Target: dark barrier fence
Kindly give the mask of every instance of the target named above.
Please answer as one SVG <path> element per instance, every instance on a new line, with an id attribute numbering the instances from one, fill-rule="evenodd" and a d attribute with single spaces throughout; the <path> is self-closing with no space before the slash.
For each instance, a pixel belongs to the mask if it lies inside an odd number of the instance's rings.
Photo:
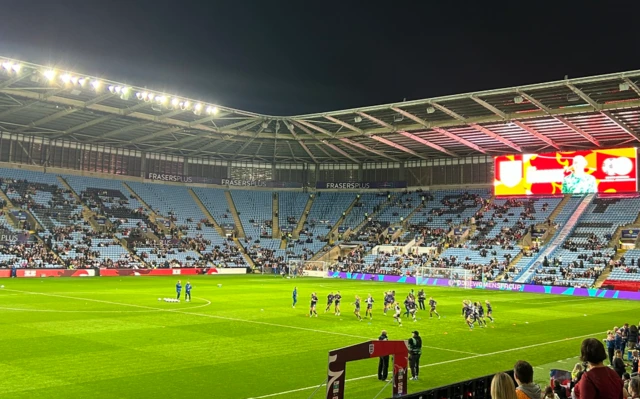
<path id="1" fill-rule="evenodd" d="M 404 399 L 465 399 L 469 398 L 478 399 L 491 399 L 490 390 L 491 382 L 495 374 L 489 375 L 432 389 L 416 393 L 408 394 L 399 398 Z M 514 373 L 512 369 L 504 372 L 514 378 Z"/>

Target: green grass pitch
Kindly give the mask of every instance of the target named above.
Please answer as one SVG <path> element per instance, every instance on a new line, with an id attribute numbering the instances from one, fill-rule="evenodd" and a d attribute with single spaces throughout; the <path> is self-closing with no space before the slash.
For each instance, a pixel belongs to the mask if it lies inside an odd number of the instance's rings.
<path id="1" fill-rule="evenodd" d="M 603 337 L 603 332 L 624 322 L 635 323 L 637 304 L 625 301 L 448 288 L 426 288 L 426 293 L 437 300 L 442 319 L 429 319 L 428 313 L 420 312 L 416 323 L 405 320 L 403 327 L 395 325 L 391 315 L 384 316 L 381 309 L 382 291 L 394 288 L 401 297 L 415 286 L 369 282 L 306 278 L 293 280 L 269 276 L 200 276 L 192 278 L 194 300 L 190 303 L 159 303 L 158 297 L 173 297 L 176 278 L 166 277 L 11 279 L 0 280 L 0 333 L 0 398 L 191 398 L 208 397 L 220 399 L 274 398 L 279 399 L 308 398 L 325 378 L 329 350 L 377 338 L 382 329 L 387 329 L 390 339 L 408 339 L 412 330 L 419 329 L 424 342 L 420 381 L 409 381 L 409 393 L 511 368 L 517 359 L 526 359 L 536 367 L 536 381 L 548 381 L 545 365 L 564 365 L 570 369 L 584 337 Z M 372 399 L 386 385 L 376 379 L 377 358 L 347 364 L 346 396 L 351 399 Z M 492 301 L 496 322 L 485 329 L 468 330 L 460 315 L 462 299 Z M 365 297 L 369 292 L 375 297 L 374 320 L 358 322 L 352 312 L 353 295 Z M 323 313 L 326 294 L 339 289 L 343 296 L 342 317 Z M 309 295 L 314 290 L 320 297 L 318 318 L 308 318 Z M 299 289 L 299 304 L 292 310 L 290 295 L 295 284 Z M 389 384 L 379 398 L 391 397 L 391 388 Z M 322 398 L 325 391 L 322 387 L 313 397 Z"/>

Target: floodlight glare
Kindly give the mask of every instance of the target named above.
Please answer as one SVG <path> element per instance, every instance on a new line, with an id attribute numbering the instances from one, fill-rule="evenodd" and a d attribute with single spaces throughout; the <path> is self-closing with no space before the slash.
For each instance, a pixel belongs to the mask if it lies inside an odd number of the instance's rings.
<path id="1" fill-rule="evenodd" d="M 22 66 L 19 64 L 13 64 L 12 69 L 15 73 L 19 73 L 20 71 Z"/>
<path id="2" fill-rule="evenodd" d="M 101 86 L 101 82 L 97 80 L 93 80 L 91 83 L 91 85 L 94 89 L 95 90 L 99 90 L 99 89 Z"/>
<path id="3" fill-rule="evenodd" d="M 119 86 L 116 86 L 114 90 L 115 90 L 116 93 L 120 94 L 122 90 L 123 89 Z"/>
<path id="4" fill-rule="evenodd" d="M 78 77 L 72 76 L 70 80 L 74 85 L 78 83 Z"/>
<path id="5" fill-rule="evenodd" d="M 55 78 L 56 74 L 57 73 L 53 70 L 48 70 L 43 73 L 43 75 L 44 77 L 51 81 Z"/>
<path id="6" fill-rule="evenodd" d="M 173 98 L 171 102 L 172 106 L 177 107 L 180 103 L 179 99 L 177 98 Z"/>
<path id="7" fill-rule="evenodd" d="M 81 79 L 78 79 L 78 83 L 80 86 L 84 86 L 87 80 L 88 79 L 83 78 L 79 78 Z"/>
<path id="8" fill-rule="evenodd" d="M 113 95 L 115 92 L 115 86 L 111 85 L 108 88 L 108 89 Z"/>
<path id="9" fill-rule="evenodd" d="M 71 76 L 69 74 L 65 74 L 60 77 L 63 83 L 68 84 L 71 80 Z"/>
<path id="10" fill-rule="evenodd" d="M 197 103 L 195 106 L 195 110 L 201 111 L 200 110 L 202 109 L 203 105 L 201 103 Z"/>
<path id="11" fill-rule="evenodd" d="M 10 72 L 13 66 L 14 65 L 10 62 L 4 62 L 3 64 L 2 62 L 2 66 L 6 71 Z"/>

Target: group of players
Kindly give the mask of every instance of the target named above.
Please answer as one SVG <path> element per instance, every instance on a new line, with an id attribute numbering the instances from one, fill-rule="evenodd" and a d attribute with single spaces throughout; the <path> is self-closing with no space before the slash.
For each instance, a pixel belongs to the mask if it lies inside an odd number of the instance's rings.
<path id="1" fill-rule="evenodd" d="M 477 322 L 480 327 L 487 327 L 487 322 L 485 319 L 485 311 L 482 302 L 472 302 L 468 300 L 463 300 L 462 314 L 465 319 L 465 321 L 471 330 L 474 328 L 474 324 Z M 492 311 L 492 307 L 488 299 L 485 302 L 487 308 L 486 315 L 491 321 L 493 323 L 494 321 Z"/>
<path id="2" fill-rule="evenodd" d="M 473 302 L 466 300 L 463 303 L 463 315 L 468 326 L 472 329 L 475 323 L 482 327 L 486 327 L 485 312 L 481 302 Z M 415 323 L 417 321 L 416 316 L 418 309 L 422 310 L 426 310 L 426 297 L 424 290 L 420 290 L 416 295 L 412 289 L 404 301 L 404 316 L 412 318 Z M 384 316 L 390 310 L 394 312 L 393 319 L 401 327 L 403 314 L 400 302 L 396 300 L 396 295 L 395 291 L 388 291 L 384 293 Z M 341 316 L 341 307 L 342 296 L 338 290 L 335 294 L 332 292 L 327 295 L 327 301 L 325 313 L 330 312 L 332 305 L 334 315 Z M 366 308 L 364 318 L 373 319 L 373 303 L 375 302 L 370 293 L 364 300 Z M 359 295 L 355 295 L 355 300 L 352 304 L 354 307 L 354 314 L 360 322 L 364 319 L 361 314 L 362 300 Z M 309 317 L 318 317 L 317 305 L 318 299 L 317 293 L 312 292 L 309 313 Z M 441 317 L 437 310 L 437 303 L 432 296 L 428 302 L 430 319 L 435 315 L 439 320 Z M 486 316 L 493 322 L 491 303 L 487 300 L 485 303 L 487 307 L 487 311 Z M 298 293 L 296 288 L 294 288 L 293 295 L 293 308 L 295 308 Z"/>

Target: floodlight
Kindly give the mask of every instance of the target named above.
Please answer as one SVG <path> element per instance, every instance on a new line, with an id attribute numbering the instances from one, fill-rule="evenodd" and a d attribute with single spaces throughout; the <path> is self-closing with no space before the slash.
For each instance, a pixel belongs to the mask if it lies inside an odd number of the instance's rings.
<path id="1" fill-rule="evenodd" d="M 152 101 L 154 100 L 156 96 L 152 93 L 149 93 L 147 96 L 148 101 Z"/>
<path id="2" fill-rule="evenodd" d="M 2 67 L 8 72 L 10 72 L 13 66 L 14 65 L 10 62 L 4 62 L 3 64 L 2 62 Z"/>
<path id="3" fill-rule="evenodd" d="M 78 83 L 80 86 L 84 86 L 87 80 L 88 79 L 83 78 L 79 78 L 81 79 L 78 79 Z"/>
<path id="4" fill-rule="evenodd" d="M 354 118 L 354 122 L 356 123 L 360 123 L 362 121 L 362 117 L 358 115 Z"/>
<path id="5" fill-rule="evenodd" d="M 109 87 L 108 85 L 108 89 L 113 95 L 115 92 L 115 86 L 111 85 Z"/>
<path id="6" fill-rule="evenodd" d="M 625 91 L 629 90 L 630 86 L 628 83 L 624 82 L 619 84 L 619 90 L 621 91 Z"/>
<path id="7" fill-rule="evenodd" d="M 399 122 L 403 121 L 404 117 L 401 115 L 394 115 L 394 122 Z"/>
<path id="8" fill-rule="evenodd" d="M 209 106 L 206 111 L 208 114 L 212 114 L 214 115 L 218 113 L 218 108 L 215 106 Z"/>
<path id="9" fill-rule="evenodd" d="M 53 70 L 48 70 L 44 72 L 43 75 L 45 77 L 49 80 L 52 81 L 55 77 L 56 76 L 56 72 Z"/>
<path id="10" fill-rule="evenodd" d="M 21 69 L 22 66 L 21 65 L 16 63 L 17 64 L 13 64 L 12 69 L 15 73 L 19 73 Z"/>
<path id="11" fill-rule="evenodd" d="M 65 74 L 60 77 L 63 83 L 68 84 L 71 80 L 71 76 L 69 74 Z"/>
<path id="12" fill-rule="evenodd" d="M 97 80 L 93 80 L 91 83 L 91 85 L 97 92 L 101 86 L 101 82 Z"/>
<path id="13" fill-rule="evenodd" d="M 182 102 L 180 106 L 182 110 L 186 110 L 190 108 L 191 104 L 189 101 Z"/>
<path id="14" fill-rule="evenodd" d="M 431 114 L 435 113 L 435 108 L 431 106 L 428 106 L 426 110 L 427 114 Z"/>
<path id="15" fill-rule="evenodd" d="M 267 121 L 263 121 L 261 125 L 263 129 L 266 129 L 268 127 L 269 123 Z"/>
<path id="16" fill-rule="evenodd" d="M 203 105 L 201 103 L 197 103 L 194 107 L 194 111 L 193 111 L 195 115 L 200 115 L 202 111 Z"/>
<path id="17" fill-rule="evenodd" d="M 180 102 L 178 98 L 173 98 L 173 100 L 171 102 L 172 106 L 176 107 L 179 106 Z"/>
<path id="18" fill-rule="evenodd" d="M 119 86 L 117 86 L 114 88 L 115 92 L 115 93 L 120 94 L 122 90 L 123 89 Z"/>
<path id="19" fill-rule="evenodd" d="M 70 80 L 72 81 L 70 82 L 74 84 L 74 85 L 78 83 L 78 77 L 72 76 Z"/>
<path id="20" fill-rule="evenodd" d="M 519 104 L 523 102 L 523 97 L 518 95 L 514 97 L 514 103 Z"/>

